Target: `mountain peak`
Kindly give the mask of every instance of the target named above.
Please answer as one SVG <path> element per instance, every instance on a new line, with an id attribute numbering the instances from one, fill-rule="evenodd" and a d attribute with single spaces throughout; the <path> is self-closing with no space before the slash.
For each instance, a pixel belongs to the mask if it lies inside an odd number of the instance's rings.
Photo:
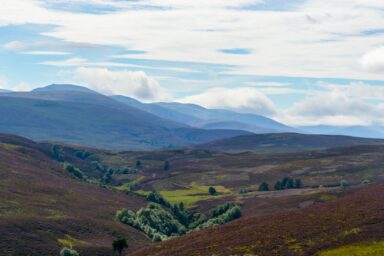
<path id="1" fill-rule="evenodd" d="M 52 84 L 50 85 L 32 90 L 32 92 L 43 92 L 62 91 L 71 91 L 82 92 L 86 92 L 90 93 L 90 92 L 94 93 L 96 92 L 92 90 L 82 86 L 69 84 Z"/>

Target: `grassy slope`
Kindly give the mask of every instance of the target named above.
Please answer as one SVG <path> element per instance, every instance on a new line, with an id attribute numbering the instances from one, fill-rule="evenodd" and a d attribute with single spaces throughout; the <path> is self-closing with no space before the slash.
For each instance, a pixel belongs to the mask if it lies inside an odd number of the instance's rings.
<path id="1" fill-rule="evenodd" d="M 128 236 L 132 251 L 150 242 L 143 235 L 135 230 L 114 220 L 116 210 L 126 207 L 134 209 L 144 206 L 146 202 L 140 198 L 129 196 L 75 180 L 62 170 L 62 166 L 44 154 L 44 145 L 36 144 L 31 141 L 0 134 L 0 255 L 57 255 L 63 243 L 73 237 L 75 247 L 84 255 L 111 255 L 111 242 L 114 237 L 121 235 Z"/>
<path id="2" fill-rule="evenodd" d="M 167 255 L 267 255 L 312 255 L 319 251 L 355 243 L 381 241 L 384 239 L 384 212 L 381 208 L 384 204 L 384 183 L 363 189 L 343 198 L 330 202 L 299 210 L 267 216 L 244 218 L 220 227 L 190 234 L 180 238 L 173 239 L 137 252 L 132 255 L 154 255 L 158 256 Z"/>

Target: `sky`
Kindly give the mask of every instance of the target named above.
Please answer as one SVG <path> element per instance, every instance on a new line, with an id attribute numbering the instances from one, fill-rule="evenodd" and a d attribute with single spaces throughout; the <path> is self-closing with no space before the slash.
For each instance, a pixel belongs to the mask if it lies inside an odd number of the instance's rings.
<path id="1" fill-rule="evenodd" d="M 384 126 L 384 1 L 378 0 L 162 0 L 0 0 L 0 89 L 24 91 L 54 83 L 65 83 L 83 85 L 107 95 L 121 94 L 146 102 L 172 101 L 197 104 L 210 108 L 222 108 L 242 112 L 260 114 L 293 126 L 308 125 L 334 125 L 338 126 L 361 125 Z"/>

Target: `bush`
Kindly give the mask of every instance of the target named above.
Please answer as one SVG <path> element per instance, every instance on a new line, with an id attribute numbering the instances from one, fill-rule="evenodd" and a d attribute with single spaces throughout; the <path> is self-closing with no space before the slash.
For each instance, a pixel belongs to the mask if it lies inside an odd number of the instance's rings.
<path id="1" fill-rule="evenodd" d="M 112 243 L 113 251 L 118 251 L 119 255 L 122 255 L 123 250 L 128 247 L 127 239 L 125 238 L 117 238 L 115 239 L 114 239 Z"/>
<path id="2" fill-rule="evenodd" d="M 80 256 L 80 255 L 76 250 L 70 249 L 66 247 L 64 247 L 60 252 L 60 256 Z"/>
<path id="3" fill-rule="evenodd" d="M 294 188 L 302 188 L 302 183 L 301 179 L 296 179 L 294 183 Z"/>
<path id="4" fill-rule="evenodd" d="M 275 191 L 276 190 L 280 190 L 283 189 L 282 184 L 280 181 L 277 181 L 274 186 Z"/>
<path id="5" fill-rule="evenodd" d="M 269 191 L 269 184 L 265 182 L 263 182 L 259 185 L 259 189 L 257 190 L 262 191 Z"/>
<path id="6" fill-rule="evenodd" d="M 213 187 L 209 187 L 208 191 L 210 195 L 216 195 L 217 193 L 216 189 Z"/>
<path id="7" fill-rule="evenodd" d="M 76 177 L 80 179 L 84 179 L 85 177 L 85 176 L 82 171 L 78 168 L 76 168 L 70 164 L 68 163 L 64 163 L 64 169 L 75 176 Z"/>
<path id="8" fill-rule="evenodd" d="M 168 171 L 170 169 L 170 165 L 169 161 L 165 161 L 164 164 L 164 168 L 163 166 L 164 171 Z"/>
<path id="9" fill-rule="evenodd" d="M 93 154 L 89 153 L 91 152 L 83 151 L 76 151 L 75 154 L 75 156 L 83 160 L 84 160 Z"/>
<path id="10" fill-rule="evenodd" d="M 340 187 L 345 188 L 349 186 L 349 184 L 347 180 L 341 180 L 340 183 Z"/>

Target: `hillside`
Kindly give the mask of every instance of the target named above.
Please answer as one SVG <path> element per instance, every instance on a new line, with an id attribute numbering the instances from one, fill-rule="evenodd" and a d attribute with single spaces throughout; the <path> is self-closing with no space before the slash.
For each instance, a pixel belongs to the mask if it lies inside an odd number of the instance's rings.
<path id="1" fill-rule="evenodd" d="M 277 122 L 269 118 L 260 115 L 239 113 L 233 111 L 217 109 L 208 109 L 195 104 L 171 103 L 154 103 L 146 104 L 125 96 L 112 96 L 112 98 L 130 106 L 143 110 L 163 118 L 171 120 L 198 128 L 211 129 L 225 129 L 242 130 L 254 133 L 289 132 L 296 131 L 292 128 Z"/>
<path id="2" fill-rule="evenodd" d="M 177 255 L 182 256 L 199 255 L 203 256 L 218 255 L 263 255 L 267 256 L 274 255 L 313 255 L 320 251 L 352 244 L 371 243 L 384 240 L 384 212 L 382 208 L 384 201 L 384 184 L 374 186 L 365 188 L 341 199 L 298 210 L 266 216 L 244 218 L 217 228 L 189 234 L 180 238 L 176 238 L 137 252 L 132 255 L 159 256 Z M 381 255 L 379 253 L 369 255 Z M 370 245 L 374 247 L 375 243 Z"/>
<path id="3" fill-rule="evenodd" d="M 292 133 L 282 133 L 278 134 L 260 134 L 240 136 L 216 141 L 210 142 L 196 147 L 201 148 L 218 151 L 239 152 L 249 151 L 264 152 L 290 152 L 320 149 L 360 145 L 384 144 L 384 140 L 378 139 L 371 139 L 345 136 L 335 135 L 316 135 Z"/>
<path id="4" fill-rule="evenodd" d="M 161 118 L 133 107 L 128 106 L 105 96 L 84 88 L 64 85 L 57 85 L 28 92 L 3 93 L 0 97 L 0 131 L 19 135 L 40 141 L 58 141 L 67 143 L 84 145 L 102 148 L 119 149 L 146 149 L 178 147 L 207 142 L 217 139 L 231 137 L 247 133 L 242 131 L 226 130 L 215 131 L 193 128 L 185 125 Z"/>
<path id="5" fill-rule="evenodd" d="M 58 255 L 59 250 L 63 247 L 66 241 L 72 241 L 76 249 L 84 255 L 112 255 L 111 243 L 114 238 L 121 235 L 128 236 L 130 240 L 131 251 L 150 242 L 139 232 L 115 221 L 114 217 L 116 210 L 126 206 L 136 209 L 146 204 L 140 197 L 130 196 L 93 185 L 87 184 L 78 180 L 63 170 L 62 164 L 52 159 L 49 153 L 51 149 L 48 145 L 37 144 L 31 141 L 18 137 L 0 134 L 0 233 L 0 255 Z"/>

